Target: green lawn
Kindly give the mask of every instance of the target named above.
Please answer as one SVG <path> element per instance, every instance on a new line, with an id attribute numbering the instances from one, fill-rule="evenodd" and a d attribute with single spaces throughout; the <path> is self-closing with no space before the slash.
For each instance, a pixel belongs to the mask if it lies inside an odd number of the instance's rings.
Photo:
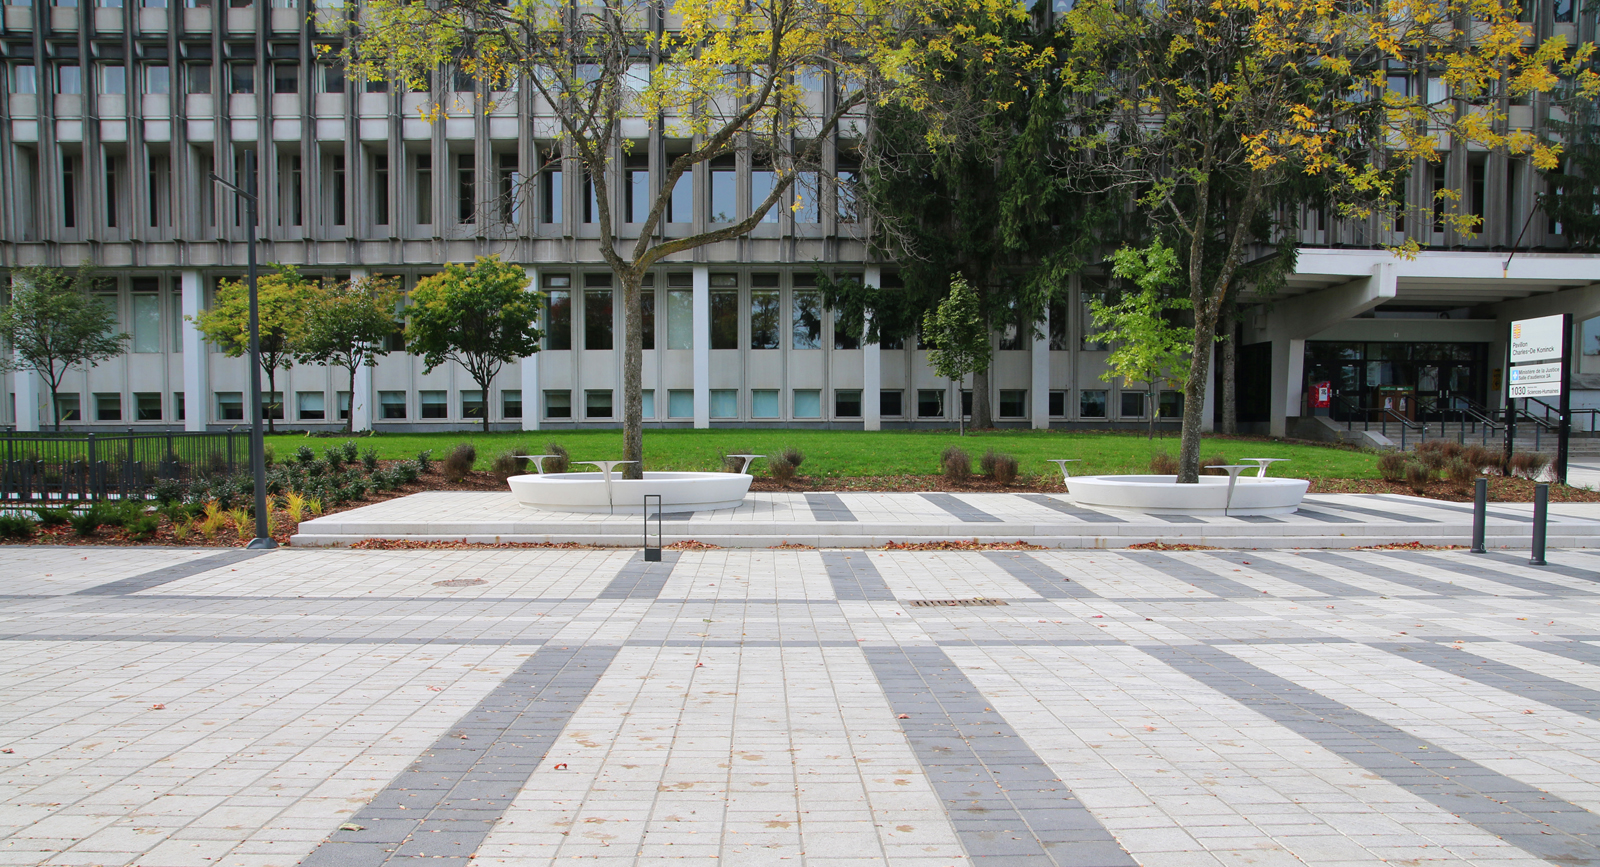
<path id="1" fill-rule="evenodd" d="M 1016 456 L 1024 475 L 1055 471 L 1050 458 L 1081 458 L 1083 463 L 1073 465 L 1074 475 L 1148 471 L 1149 458 L 1158 451 L 1177 455 L 1176 436 L 1148 440 L 1141 434 L 1011 430 L 969 434 L 964 437 L 945 431 L 691 430 L 646 430 L 644 441 L 647 470 L 706 470 L 720 468 L 719 456 L 726 453 L 774 454 L 791 445 L 805 454 L 801 475 L 842 477 L 938 474 L 940 452 L 950 445 L 962 446 L 976 459 L 989 448 Z M 410 458 L 427 448 L 440 460 L 458 443 L 470 442 L 477 448 L 477 468 L 486 470 L 496 455 L 511 448 L 522 454 L 542 454 L 547 443 L 559 442 L 575 460 L 621 458 L 622 432 L 614 430 L 548 432 L 384 434 L 358 438 L 363 449 L 375 446 L 383 459 Z M 1222 455 L 1232 461 L 1255 457 L 1288 457 L 1292 463 L 1274 465 L 1273 475 L 1333 478 L 1377 478 L 1376 455 L 1340 448 L 1249 440 L 1206 439 L 1201 456 Z M 342 439 L 281 435 L 267 438 L 279 459 L 290 456 L 299 445 L 309 445 L 319 453 Z M 759 460 L 752 470 L 759 475 L 765 472 Z"/>

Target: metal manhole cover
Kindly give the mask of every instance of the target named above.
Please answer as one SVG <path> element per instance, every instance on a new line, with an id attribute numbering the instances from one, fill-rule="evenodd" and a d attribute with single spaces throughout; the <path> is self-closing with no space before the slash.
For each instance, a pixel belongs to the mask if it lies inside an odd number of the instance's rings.
<path id="1" fill-rule="evenodd" d="M 464 587 L 482 585 L 488 583 L 481 579 L 452 579 L 441 581 L 433 582 L 433 586 L 446 587 Z"/>
<path id="2" fill-rule="evenodd" d="M 981 607 L 1004 606 L 1009 603 L 999 599 L 973 598 L 971 599 L 924 600 L 911 600 L 909 603 L 911 607 L 929 608 L 938 607 Z"/>

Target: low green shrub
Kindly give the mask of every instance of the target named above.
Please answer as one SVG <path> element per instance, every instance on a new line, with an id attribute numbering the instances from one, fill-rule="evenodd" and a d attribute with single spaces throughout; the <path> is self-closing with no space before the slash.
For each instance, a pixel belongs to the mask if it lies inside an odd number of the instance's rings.
<path id="1" fill-rule="evenodd" d="M 104 515 L 99 504 L 92 504 L 87 508 L 70 514 L 67 519 L 75 534 L 85 538 L 94 536 L 103 522 Z"/>
<path id="2" fill-rule="evenodd" d="M 146 540 L 154 537 L 159 527 L 159 518 L 154 515 L 145 515 L 126 522 L 124 528 L 131 539 L 138 540 Z"/>
<path id="3" fill-rule="evenodd" d="M 21 514 L 0 514 L 0 538 L 13 539 L 31 539 L 37 533 L 37 527 L 35 521 Z"/>
<path id="4" fill-rule="evenodd" d="M 40 508 L 35 511 L 38 516 L 38 524 L 46 527 L 67 525 L 72 510 L 64 508 Z"/>

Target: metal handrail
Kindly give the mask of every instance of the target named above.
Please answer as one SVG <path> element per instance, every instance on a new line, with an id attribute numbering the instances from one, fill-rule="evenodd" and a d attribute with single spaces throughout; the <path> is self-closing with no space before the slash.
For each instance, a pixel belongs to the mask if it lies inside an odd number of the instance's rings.
<path id="1" fill-rule="evenodd" d="M 1447 435 L 1447 426 L 1451 414 L 1455 415 L 1458 428 L 1458 442 L 1464 444 L 1467 433 L 1467 425 L 1471 423 L 1474 434 L 1478 434 L 1482 443 L 1487 444 L 1490 433 L 1494 433 L 1498 437 L 1504 425 L 1468 398 L 1452 395 L 1448 399 L 1450 403 L 1460 405 L 1441 405 L 1440 399 L 1434 398 L 1427 404 L 1429 411 L 1438 416 L 1441 423 L 1440 437 Z"/>
<path id="2" fill-rule="evenodd" d="M 1597 428 L 1597 415 L 1600 415 L 1600 410 L 1589 408 L 1570 408 L 1569 412 L 1574 418 L 1574 429 L 1579 432 L 1595 433 Z M 1539 405 L 1544 411 L 1542 422 L 1548 429 L 1555 430 L 1560 421 L 1554 422 L 1549 421 L 1550 416 L 1553 412 L 1559 421 L 1560 415 L 1559 407 L 1555 407 L 1538 398 L 1527 398 L 1523 400 Z M 1575 421 L 1577 416 L 1587 416 L 1590 421 L 1587 430 L 1577 428 Z"/>
<path id="3" fill-rule="evenodd" d="M 1380 410 L 1384 415 L 1380 420 L 1382 434 L 1386 437 L 1388 436 L 1387 426 L 1391 419 L 1400 424 L 1400 451 L 1407 451 L 1407 430 L 1416 430 L 1420 432 L 1422 439 L 1426 440 L 1426 423 L 1420 423 L 1407 419 L 1392 409 L 1384 408 Z"/>

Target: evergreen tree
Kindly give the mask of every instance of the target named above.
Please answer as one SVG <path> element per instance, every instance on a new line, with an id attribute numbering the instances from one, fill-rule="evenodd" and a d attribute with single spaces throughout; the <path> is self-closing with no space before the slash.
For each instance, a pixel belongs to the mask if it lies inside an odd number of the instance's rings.
<path id="1" fill-rule="evenodd" d="M 901 287 L 870 289 L 853 280 L 818 275 L 825 299 L 841 327 L 872 343 L 912 338 L 927 315 L 947 296 L 956 273 L 972 288 L 986 334 L 1016 328 L 1018 339 L 1027 340 L 1052 300 L 1065 295 L 1068 279 L 1092 257 L 1097 231 L 1113 223 L 1114 210 L 1073 192 L 1058 172 L 1064 145 L 1059 131 L 1070 105 L 1058 60 L 1063 52 L 1061 36 L 1030 21 L 966 18 L 946 18 L 945 28 L 965 34 L 956 51 L 927 56 L 917 70 L 931 99 L 925 104 L 890 104 L 879 109 L 863 153 L 863 184 L 859 198 L 873 232 L 868 240 L 875 255 L 898 262 Z M 972 424 L 978 429 L 992 426 L 988 367 L 974 374 Z"/>

